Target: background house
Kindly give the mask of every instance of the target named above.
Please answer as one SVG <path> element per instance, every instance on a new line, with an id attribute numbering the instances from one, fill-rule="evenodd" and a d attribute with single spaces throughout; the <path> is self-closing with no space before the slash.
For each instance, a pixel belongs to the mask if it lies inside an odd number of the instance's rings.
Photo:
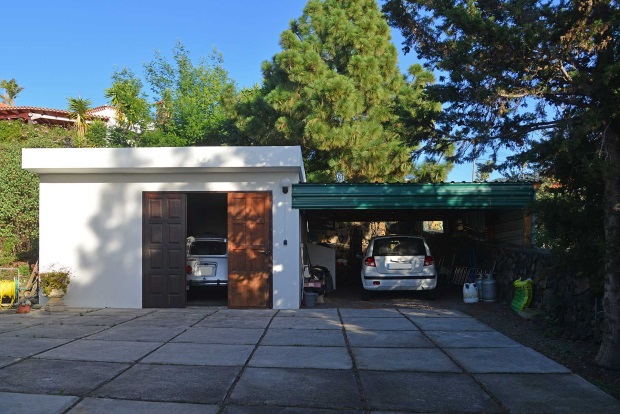
<path id="1" fill-rule="evenodd" d="M 74 120 L 70 117 L 71 113 L 66 110 L 28 106 L 10 106 L 0 102 L 0 120 L 20 120 L 29 124 L 50 125 L 69 127 L 73 126 Z M 116 125 L 115 109 L 110 106 L 104 105 L 89 110 L 88 113 L 94 120 L 100 120 L 108 126 Z"/>

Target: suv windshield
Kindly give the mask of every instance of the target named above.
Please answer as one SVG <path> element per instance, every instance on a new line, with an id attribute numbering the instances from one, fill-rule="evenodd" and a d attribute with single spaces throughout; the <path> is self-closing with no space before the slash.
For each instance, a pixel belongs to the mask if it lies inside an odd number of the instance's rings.
<path id="1" fill-rule="evenodd" d="M 427 254 L 422 239 L 406 237 L 394 237 L 392 238 L 387 238 L 375 239 L 373 249 L 373 256 L 423 256 Z"/>
<path id="2" fill-rule="evenodd" d="M 189 255 L 226 255 L 226 242 L 222 241 L 214 240 L 197 240 L 191 244 L 189 250 Z"/>

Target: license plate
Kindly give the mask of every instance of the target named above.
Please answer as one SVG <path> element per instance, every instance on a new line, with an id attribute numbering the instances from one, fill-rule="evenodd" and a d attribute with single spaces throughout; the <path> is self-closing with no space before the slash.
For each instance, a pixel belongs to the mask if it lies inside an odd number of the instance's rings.
<path id="1" fill-rule="evenodd" d="M 411 263 L 387 263 L 386 268 L 389 270 L 400 270 L 411 269 Z"/>
<path id="2" fill-rule="evenodd" d="M 206 265 L 208 266 L 198 266 L 198 272 L 197 276 L 214 276 L 215 274 L 215 266 L 211 265 Z"/>

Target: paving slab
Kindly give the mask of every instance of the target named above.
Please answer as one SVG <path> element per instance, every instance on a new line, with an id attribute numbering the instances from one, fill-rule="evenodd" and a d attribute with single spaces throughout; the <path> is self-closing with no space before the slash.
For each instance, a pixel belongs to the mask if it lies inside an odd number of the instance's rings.
<path id="1" fill-rule="evenodd" d="M 427 335 L 440 346 L 446 348 L 480 348 L 489 347 L 498 348 L 521 347 L 522 345 L 508 337 L 496 331 L 426 331 Z"/>
<path id="2" fill-rule="evenodd" d="M 248 366 L 259 367 L 292 368 L 344 369 L 352 369 L 352 361 L 345 347 L 323 347 L 301 346 L 259 346 L 249 362 Z"/>
<path id="3" fill-rule="evenodd" d="M 232 327 L 239 328 L 260 329 L 264 329 L 268 326 L 271 319 L 270 317 L 249 317 L 247 318 L 220 316 L 211 315 L 192 326 L 195 327 L 202 327 L 227 328 Z"/>
<path id="4" fill-rule="evenodd" d="M 2 335 L 0 341 L 0 357 L 28 357 L 48 350 L 70 342 L 70 339 L 46 338 L 28 338 L 26 339 L 13 336 Z"/>
<path id="5" fill-rule="evenodd" d="M 197 404 L 158 402 L 125 400 L 101 398 L 86 398 L 67 413 L 72 414 L 100 414 L 121 413 L 144 414 L 168 414 L 173 413 L 194 414 L 216 414 L 218 410 L 218 405 Z"/>
<path id="6" fill-rule="evenodd" d="M 4 357 L 0 357 L 0 368 L 11 364 L 20 360 L 20 358 Z"/>
<path id="7" fill-rule="evenodd" d="M 231 396 L 230 400 L 231 404 L 249 405 L 266 405 L 294 407 L 340 409 L 361 410 L 361 400 L 353 372 L 349 370 L 336 370 L 281 368 L 260 368 L 248 367 L 244 371 Z"/>
<path id="8" fill-rule="evenodd" d="M 142 360 L 142 362 L 152 364 L 202 365 L 213 366 L 241 366 L 245 364 L 254 347 L 253 345 L 206 344 L 194 343 L 168 343 Z"/>
<path id="9" fill-rule="evenodd" d="M 96 316 L 82 316 L 78 315 L 63 319 L 57 322 L 58 324 L 65 325 L 99 326 L 114 326 L 131 320 L 136 317 L 118 315 L 110 316 L 106 315 Z"/>
<path id="10" fill-rule="evenodd" d="M 239 317 L 270 317 L 279 312 L 275 309 L 228 309 L 224 308 L 217 311 L 214 316 Z"/>
<path id="11" fill-rule="evenodd" d="M 352 350 L 358 369 L 365 370 L 396 371 L 439 372 L 445 372 L 460 373 L 463 371 L 439 349 L 431 348 L 353 348 Z"/>
<path id="12" fill-rule="evenodd" d="M 474 412 L 497 413 L 502 412 L 500 408 L 489 395 L 485 393 L 475 381 L 466 374 L 374 371 L 365 371 L 361 370 L 360 375 L 362 384 L 370 407 L 373 411 L 377 410 L 394 411 L 401 410 L 409 412 Z"/>
<path id="13" fill-rule="evenodd" d="M 94 392 L 90 396 L 107 398 L 150 401 L 179 402 L 205 404 L 218 404 L 224 399 L 228 390 L 239 372 L 240 367 L 190 366 L 165 365 L 139 364 L 134 366 Z"/>
<path id="14" fill-rule="evenodd" d="M 170 340 L 181 333 L 187 328 L 183 327 L 179 327 L 169 326 L 165 327 L 159 326 L 128 326 L 125 324 L 116 326 L 110 328 L 90 336 L 86 339 L 93 340 L 119 341 L 158 342 L 162 343 Z"/>
<path id="15" fill-rule="evenodd" d="M 173 342 L 190 342 L 201 343 L 224 344 L 235 344 L 239 345 L 246 344 L 256 344 L 265 330 L 263 329 L 241 328 L 195 327 L 191 327 L 180 335 L 174 338 Z"/>
<path id="16" fill-rule="evenodd" d="M 274 406 L 250 406 L 230 405 L 224 410 L 223 414 L 362 414 L 363 410 L 337 410 L 313 408 L 292 407 Z"/>
<path id="17" fill-rule="evenodd" d="M 135 327 L 144 326 L 179 327 L 187 327 L 192 326 L 202 320 L 202 318 L 196 317 L 184 317 L 183 315 L 179 315 L 177 318 L 169 316 L 155 317 L 150 317 L 150 315 L 146 315 L 146 316 L 139 318 L 134 319 L 124 323 L 123 326 L 137 326 Z"/>
<path id="18" fill-rule="evenodd" d="M 310 330 L 294 329 L 272 329 L 270 328 L 261 341 L 261 345 L 279 345 L 302 346 L 345 346 L 345 341 L 341 330 L 336 330 L 314 329 Z"/>
<path id="19" fill-rule="evenodd" d="M 591 414 L 620 413 L 620 401 L 613 398 L 582 378 L 574 374 L 543 374 L 539 375 L 525 374 L 480 374 L 474 376 L 479 381 L 508 408 L 509 412 L 528 413 L 573 413 Z"/>
<path id="20" fill-rule="evenodd" d="M 141 317 L 153 313 L 157 311 L 156 309 L 148 308 L 143 309 L 135 308 L 103 308 L 99 309 L 96 309 L 83 315 L 88 316 L 110 316 L 121 315 L 133 317 Z"/>
<path id="21" fill-rule="evenodd" d="M 287 310 L 281 310 L 277 313 L 276 317 L 297 317 L 304 318 L 302 317 L 317 318 L 338 319 L 338 309 L 334 308 L 329 308 L 327 309 L 309 309 Z"/>
<path id="22" fill-rule="evenodd" d="M 179 317 L 177 316 L 200 318 L 213 314 L 217 312 L 219 308 L 205 307 L 190 307 L 186 308 L 158 308 L 151 312 L 144 317 Z"/>
<path id="23" fill-rule="evenodd" d="M 458 317 L 444 317 L 440 318 L 420 317 L 413 317 L 412 315 L 411 320 L 421 329 L 427 331 L 435 330 L 444 331 L 489 331 L 493 329 L 471 317 L 464 318 Z"/>
<path id="24" fill-rule="evenodd" d="M 419 329 L 405 317 L 400 316 L 399 318 L 385 318 L 363 317 L 343 317 L 343 321 L 347 332 L 358 332 L 383 330 L 400 331 L 414 331 Z"/>
<path id="25" fill-rule="evenodd" d="M 418 317 L 441 318 L 445 317 L 452 318 L 457 317 L 466 318 L 470 318 L 470 316 L 459 311 L 449 309 L 433 308 L 399 308 L 398 310 L 403 314 L 414 317 Z"/>
<path id="26" fill-rule="evenodd" d="M 40 395 L 0 392 L 1 410 L 2 414 L 21 414 L 25 413 L 32 414 L 59 414 L 63 413 L 70 407 L 77 402 L 79 398 L 74 396 L 58 396 Z"/>
<path id="27" fill-rule="evenodd" d="M 429 348 L 435 345 L 430 341 L 419 331 L 406 330 L 404 331 L 382 331 L 374 330 L 372 331 L 346 331 L 346 335 L 351 346 L 356 347 L 410 347 L 414 348 L 425 347 Z"/>
<path id="28" fill-rule="evenodd" d="M 31 319 L 27 317 L 12 318 L 6 315 L 2 315 L 0 321 L 0 329 L 7 330 L 24 329 L 22 328 L 43 324 L 48 321 L 46 321 Z"/>
<path id="29" fill-rule="evenodd" d="M 45 360 L 28 359 L 21 361 L 14 365 L 0 369 L 0 391 L 34 394 L 66 395 L 83 396 L 113 378 L 128 367 L 128 364 L 100 362 Z"/>
<path id="30" fill-rule="evenodd" d="M 103 326 L 92 326 L 70 325 L 61 325 L 54 323 L 51 324 L 46 324 L 33 326 L 6 334 L 7 335 L 25 338 L 57 338 L 76 339 L 91 335 L 106 329 L 109 327 Z"/>
<path id="31" fill-rule="evenodd" d="M 273 319 L 269 329 L 320 329 L 341 330 L 342 326 L 339 318 L 333 318 L 329 317 L 321 318 L 307 317 L 309 318 L 287 317 L 277 317 Z"/>
<path id="32" fill-rule="evenodd" d="M 570 371 L 565 367 L 529 348 L 521 346 L 522 347 L 504 348 L 448 348 L 444 351 L 453 358 L 470 373 L 569 373 Z"/>
<path id="33" fill-rule="evenodd" d="M 133 362 L 140 359 L 162 345 L 161 343 L 151 342 L 115 341 L 108 341 L 81 339 L 67 344 L 43 353 L 36 355 L 36 358 L 47 359 L 75 360 L 88 361 L 117 362 Z"/>
<path id="34" fill-rule="evenodd" d="M 395 317 L 403 317 L 396 309 L 361 309 L 347 308 L 343 308 L 339 310 L 343 318 L 352 317 L 365 317 L 372 318 Z"/>

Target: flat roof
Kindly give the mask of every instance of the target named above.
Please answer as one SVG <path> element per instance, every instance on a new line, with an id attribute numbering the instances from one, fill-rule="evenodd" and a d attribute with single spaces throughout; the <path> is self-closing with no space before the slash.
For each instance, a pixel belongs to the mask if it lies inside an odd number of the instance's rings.
<path id="1" fill-rule="evenodd" d="M 331 184 L 301 183 L 292 185 L 292 207 L 301 210 L 401 210 L 440 209 L 444 210 L 467 209 L 483 210 L 488 209 L 523 209 L 535 200 L 535 184 L 530 182 L 515 182 L 494 183 L 447 183 L 427 184 L 401 183 L 351 184 L 347 183 Z"/>
<path id="2" fill-rule="evenodd" d="M 203 147 L 161 147 L 119 148 L 23 148 L 22 153 L 22 168 L 38 174 L 112 173 L 177 173 L 200 172 L 245 172 L 266 171 L 271 172 L 294 171 L 299 173 L 301 181 L 305 181 L 305 173 L 300 146 L 269 146 L 245 147 L 205 146 Z"/>

